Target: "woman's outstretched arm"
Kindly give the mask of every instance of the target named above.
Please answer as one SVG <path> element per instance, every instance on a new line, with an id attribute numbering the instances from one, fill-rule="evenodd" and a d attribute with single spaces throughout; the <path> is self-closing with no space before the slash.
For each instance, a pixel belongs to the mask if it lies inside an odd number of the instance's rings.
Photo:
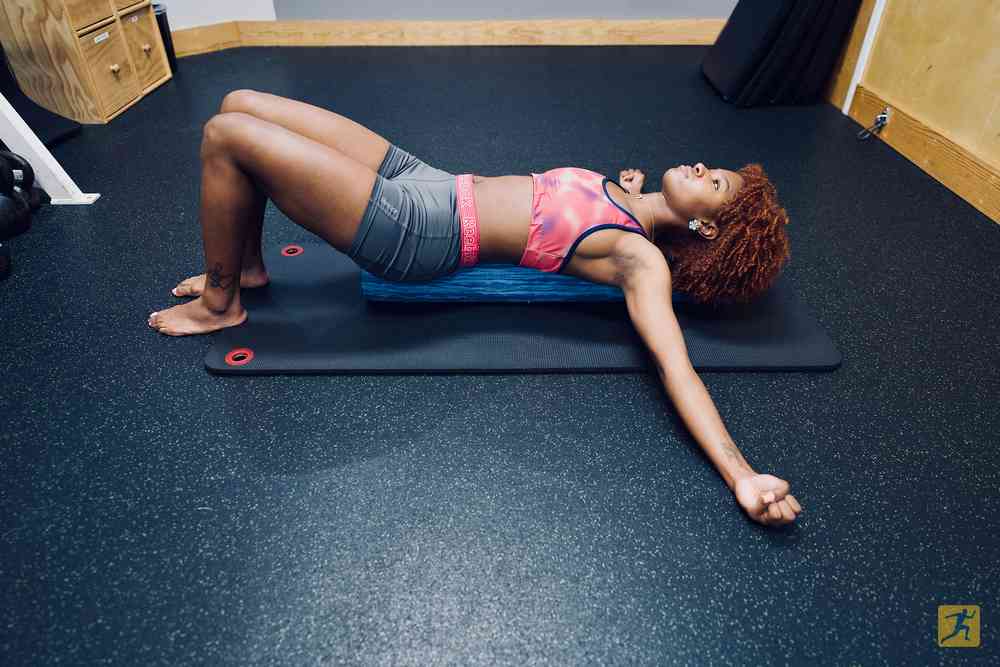
<path id="1" fill-rule="evenodd" d="M 751 518 L 765 525 L 785 524 L 794 520 L 802 508 L 790 493 L 788 482 L 771 475 L 757 473 L 744 458 L 728 432 L 705 386 L 690 362 L 683 336 L 672 307 L 670 270 L 660 251 L 647 243 L 625 242 L 616 254 L 623 293 L 632 322 L 649 349 L 655 362 L 658 374 L 668 394 L 687 427 L 734 494 L 739 503 Z"/>
<path id="2" fill-rule="evenodd" d="M 678 412 L 688 428 L 705 453 L 714 464 L 739 503 L 751 518 L 766 525 L 791 523 L 802 510 L 796 499 L 789 492 L 789 483 L 772 475 L 758 473 L 749 464 L 736 446 L 725 427 L 717 410 L 701 379 L 693 370 L 689 373 L 672 374 L 658 364 L 659 375 Z"/>

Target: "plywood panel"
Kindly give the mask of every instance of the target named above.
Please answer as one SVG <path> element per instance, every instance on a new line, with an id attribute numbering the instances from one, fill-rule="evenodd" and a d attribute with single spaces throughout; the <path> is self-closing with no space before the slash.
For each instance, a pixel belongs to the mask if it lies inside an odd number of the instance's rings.
<path id="1" fill-rule="evenodd" d="M 154 17 L 152 7 L 147 4 L 129 14 L 120 16 L 120 21 L 142 89 L 164 77 L 169 71 L 169 66 L 164 48 L 160 48 L 162 42 L 158 37 L 159 29 Z M 134 2 L 134 0 L 119 0 L 123 2 Z"/>
<path id="2" fill-rule="evenodd" d="M 574 20 L 484 21 L 238 21 L 243 45 L 284 45 L 307 46 L 332 45 L 372 46 L 516 45 L 602 45 L 713 44 L 726 21 L 721 19 L 635 20 L 621 21 L 594 19 Z"/>
<path id="3" fill-rule="evenodd" d="M 235 20 L 211 25 L 171 31 L 171 36 L 176 57 L 182 57 L 223 50 L 242 46 L 238 28 Z"/>
<path id="4" fill-rule="evenodd" d="M 863 81 L 866 88 L 891 104 L 898 106 L 925 125 L 996 169 L 1000 168 L 1000 6 L 996 0 L 967 0 L 963 2 L 916 2 L 905 0 L 889 0 Z"/>
<path id="5" fill-rule="evenodd" d="M 23 92 L 35 102 L 53 112 L 83 123 L 98 121 L 100 113 L 93 99 L 90 75 L 77 54 L 76 38 L 70 26 L 62 4 L 58 2 L 38 2 L 34 0 L 4 0 L 0 5 L 0 36 L 11 68 Z"/>
<path id="6" fill-rule="evenodd" d="M 480 45 L 712 45 L 725 25 L 725 19 L 621 20 L 580 19 L 574 20 L 473 21 L 239 21 L 172 32 L 176 56 L 182 56 L 240 46 L 433 46 Z"/>
<path id="7" fill-rule="evenodd" d="M 876 2 L 876 0 L 863 0 L 843 49 L 834 67 L 834 71 L 826 93 L 826 99 L 839 108 L 843 108 L 859 55 Z"/>
<path id="8" fill-rule="evenodd" d="M 97 23 L 114 15 L 112 6 L 108 0 L 63 0 L 66 12 L 68 16 L 70 25 L 77 30 L 81 30 Z M 52 4 L 59 5 L 56 0 Z"/>
<path id="9" fill-rule="evenodd" d="M 994 221 L 1000 223 L 1000 172 L 962 147 L 876 94 L 859 85 L 851 107 L 850 116 L 863 125 L 871 125 L 870 120 L 886 106 L 890 107 L 890 121 L 878 136 L 920 168 L 971 204 Z"/>

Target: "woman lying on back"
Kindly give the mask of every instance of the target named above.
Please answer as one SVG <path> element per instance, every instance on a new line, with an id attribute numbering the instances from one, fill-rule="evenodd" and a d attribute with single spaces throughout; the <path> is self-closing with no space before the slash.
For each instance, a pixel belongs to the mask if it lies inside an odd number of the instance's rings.
<path id="1" fill-rule="evenodd" d="M 506 263 L 566 274 L 622 288 L 631 320 L 650 351 L 660 377 L 681 417 L 749 516 L 764 525 L 793 522 L 801 508 L 784 480 L 755 472 L 736 448 L 701 380 L 693 369 L 671 303 L 675 289 L 700 302 L 750 301 L 770 288 L 789 256 L 788 218 L 760 165 L 748 165 L 736 171 L 681 165 L 662 173 L 659 192 L 640 195 L 644 174 L 633 169 L 620 172 L 621 184 L 588 169 L 565 167 L 538 173 L 492 177 L 449 173 L 430 166 L 358 123 L 330 111 L 266 93 L 242 90 L 226 95 L 219 113 L 206 123 L 201 146 L 202 173 L 200 213 L 206 272 L 179 283 L 172 294 L 198 298 L 148 316 L 149 327 L 173 336 L 205 333 L 243 323 L 248 316 L 240 301 L 240 289 L 264 286 L 269 280 L 260 249 L 265 204 L 269 198 L 289 218 L 344 253 L 369 272 L 395 281 L 428 281 L 479 262 Z"/>

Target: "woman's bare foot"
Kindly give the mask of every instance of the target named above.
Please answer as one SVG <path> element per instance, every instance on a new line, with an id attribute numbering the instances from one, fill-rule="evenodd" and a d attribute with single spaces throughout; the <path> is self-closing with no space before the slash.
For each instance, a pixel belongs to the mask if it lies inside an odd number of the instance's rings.
<path id="1" fill-rule="evenodd" d="M 179 297 L 200 296 L 203 292 L 205 287 L 206 275 L 202 274 L 197 276 L 193 276 L 179 283 L 172 291 L 173 295 Z M 265 268 L 261 267 L 257 269 L 249 269 L 241 272 L 240 288 L 252 288 L 261 287 L 269 284 L 269 276 Z"/>
<path id="2" fill-rule="evenodd" d="M 150 313 L 148 325 L 159 332 L 170 336 L 179 336 L 208 333 L 217 330 L 242 324 L 247 318 L 247 312 L 236 298 L 226 311 L 220 312 L 210 310 L 201 297 L 191 301 L 162 311 Z"/>

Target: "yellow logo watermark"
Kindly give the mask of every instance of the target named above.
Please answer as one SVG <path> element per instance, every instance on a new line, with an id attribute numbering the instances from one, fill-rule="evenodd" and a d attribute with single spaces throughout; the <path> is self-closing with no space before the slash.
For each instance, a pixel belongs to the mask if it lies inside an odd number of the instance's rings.
<path id="1" fill-rule="evenodd" d="M 980 605 L 939 605 L 938 610 L 938 622 L 937 635 L 939 647 L 979 647 L 981 639 L 981 628 L 982 618 Z"/>

